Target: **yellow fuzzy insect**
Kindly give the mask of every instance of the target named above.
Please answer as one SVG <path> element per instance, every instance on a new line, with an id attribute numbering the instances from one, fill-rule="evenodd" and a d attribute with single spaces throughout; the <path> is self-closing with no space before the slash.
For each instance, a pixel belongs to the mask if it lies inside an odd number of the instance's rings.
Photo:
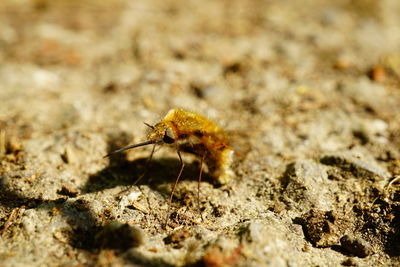
<path id="1" fill-rule="evenodd" d="M 201 160 L 198 187 L 198 205 L 200 210 L 199 200 L 201 176 L 202 176 L 202 165 L 204 161 L 208 165 L 209 173 L 221 184 L 227 184 L 234 174 L 230 167 L 233 160 L 233 151 L 229 144 L 229 140 L 225 131 L 216 124 L 205 117 L 196 113 L 181 109 L 171 109 L 162 120 L 153 126 L 145 124 L 151 128 L 147 137 L 147 141 L 122 148 L 112 152 L 107 156 L 137 147 L 153 144 L 153 149 L 149 159 L 151 159 L 156 145 L 167 145 L 176 149 L 181 165 L 179 173 L 173 186 L 169 201 L 169 207 L 170 207 L 175 188 L 180 178 L 185 165 L 182 159 L 181 152 L 189 153 L 195 155 Z"/>

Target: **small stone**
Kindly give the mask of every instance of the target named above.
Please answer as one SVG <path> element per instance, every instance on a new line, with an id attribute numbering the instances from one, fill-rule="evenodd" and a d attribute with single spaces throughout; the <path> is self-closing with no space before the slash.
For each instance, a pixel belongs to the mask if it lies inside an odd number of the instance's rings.
<path id="1" fill-rule="evenodd" d="M 265 227 L 261 224 L 257 222 L 252 222 L 248 225 L 247 232 L 248 230 L 247 236 L 248 234 L 248 240 L 252 242 L 260 243 L 264 237 L 263 234 L 264 229 L 265 231 Z"/>
<path id="2" fill-rule="evenodd" d="M 77 158 L 76 154 L 71 147 L 67 146 L 63 154 L 62 153 L 62 158 L 65 163 L 69 164 L 73 164 L 77 162 L 78 161 Z"/>
<path id="3" fill-rule="evenodd" d="M 386 74 L 385 73 L 385 69 L 381 66 L 377 65 L 379 66 L 373 66 L 369 72 L 369 77 L 373 80 L 377 82 L 384 82 Z"/>
<path id="4" fill-rule="evenodd" d="M 141 196 L 142 192 L 138 190 L 137 191 L 133 191 L 125 195 L 120 196 L 119 201 L 119 206 L 121 209 L 125 209 L 124 208 L 134 204 L 138 199 Z"/>
<path id="5" fill-rule="evenodd" d="M 142 193 L 139 191 L 135 191 L 130 193 L 129 194 L 127 197 L 128 201 L 133 202 L 131 201 L 136 201 Z"/>
<path id="6" fill-rule="evenodd" d="M 381 135 L 383 136 L 387 134 L 388 127 L 388 123 L 385 122 L 385 121 L 378 119 L 374 119 L 374 120 L 363 123 L 362 128 L 363 126 L 364 131 L 368 132 L 371 135 Z"/>
<path id="7" fill-rule="evenodd" d="M 288 165 L 285 172 L 282 177 L 282 182 L 284 190 L 283 193 L 285 202 L 289 205 L 293 206 L 301 211 L 305 211 L 308 207 L 313 206 L 322 210 L 332 210 L 334 200 L 331 192 L 333 184 L 328 179 L 328 174 L 323 166 L 310 160 L 300 160 Z"/>

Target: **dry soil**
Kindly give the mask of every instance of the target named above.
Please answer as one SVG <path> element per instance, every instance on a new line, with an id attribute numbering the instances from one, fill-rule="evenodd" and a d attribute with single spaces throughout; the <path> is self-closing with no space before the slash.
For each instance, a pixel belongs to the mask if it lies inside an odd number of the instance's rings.
<path id="1" fill-rule="evenodd" d="M 211 0 L 197 1 L 159 0 L 139 1 L 117 0 L 1 0 L 0 5 L 0 266 L 396 266 L 400 264 L 400 1 L 396 0 L 303 0 L 299 1 L 281 0 Z M 201 185 L 200 203 L 203 222 L 197 208 L 197 182 L 200 160 L 184 154 L 186 166 L 168 214 L 168 199 L 180 165 L 176 152 L 165 147 L 158 149 L 150 166 L 145 166 L 151 147 L 140 148 L 108 158 L 102 157 L 114 149 L 145 140 L 147 127 L 143 122 L 154 124 L 176 106 L 198 112 L 217 122 L 229 133 L 236 158 L 232 166 L 235 176 L 230 183 L 221 186 L 206 170 Z M 134 183 L 144 172 L 146 177 Z"/>

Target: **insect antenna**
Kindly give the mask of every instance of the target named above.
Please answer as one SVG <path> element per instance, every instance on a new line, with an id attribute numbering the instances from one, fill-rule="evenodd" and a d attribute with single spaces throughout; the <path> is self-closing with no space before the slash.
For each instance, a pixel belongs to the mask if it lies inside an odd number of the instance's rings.
<path id="1" fill-rule="evenodd" d="M 111 152 L 108 154 L 104 156 L 104 158 L 114 154 L 118 153 L 131 149 L 138 147 L 139 147 L 151 144 L 155 144 L 155 141 L 149 140 L 151 141 L 147 141 L 140 143 L 136 144 L 125 147 Z"/>
<path id="2" fill-rule="evenodd" d="M 156 128 L 154 126 L 149 124 L 145 122 L 143 122 L 145 125 L 154 130 Z"/>

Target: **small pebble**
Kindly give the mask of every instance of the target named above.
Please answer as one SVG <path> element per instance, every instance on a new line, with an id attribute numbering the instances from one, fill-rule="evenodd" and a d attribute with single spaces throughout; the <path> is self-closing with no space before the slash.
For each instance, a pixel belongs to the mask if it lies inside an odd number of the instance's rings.
<path id="1" fill-rule="evenodd" d="M 62 153 L 62 158 L 65 163 L 69 164 L 73 164 L 77 162 L 78 161 L 77 158 L 76 154 L 71 147 L 67 146 L 63 154 Z"/>

